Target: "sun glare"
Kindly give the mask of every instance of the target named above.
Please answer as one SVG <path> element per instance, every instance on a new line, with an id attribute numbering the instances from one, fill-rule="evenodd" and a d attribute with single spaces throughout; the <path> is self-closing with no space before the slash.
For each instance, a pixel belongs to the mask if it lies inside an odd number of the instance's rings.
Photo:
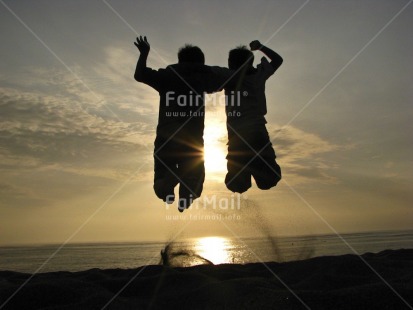
<path id="1" fill-rule="evenodd" d="M 199 255 L 215 264 L 230 263 L 230 257 L 228 249 L 230 243 L 228 239 L 221 237 L 206 237 L 202 238 L 199 238 L 196 245 L 196 251 Z"/>
<path id="2" fill-rule="evenodd" d="M 226 168 L 225 154 L 223 150 L 217 146 L 213 145 L 211 146 L 205 147 L 204 153 L 205 163 L 205 167 L 208 172 L 224 172 Z"/>
<path id="3" fill-rule="evenodd" d="M 225 160 L 226 153 L 225 148 L 225 144 L 223 140 L 226 136 L 225 126 L 221 124 L 213 124 L 205 126 L 204 139 L 204 151 L 205 167 L 207 172 L 220 173 L 224 173 L 226 170 L 226 158 Z"/>

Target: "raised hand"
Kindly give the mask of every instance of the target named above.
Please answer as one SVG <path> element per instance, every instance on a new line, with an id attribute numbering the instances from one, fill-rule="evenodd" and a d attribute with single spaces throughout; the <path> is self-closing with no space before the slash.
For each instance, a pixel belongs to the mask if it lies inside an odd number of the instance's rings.
<path id="1" fill-rule="evenodd" d="M 249 45 L 250 45 L 250 49 L 253 51 L 258 50 L 263 46 L 258 40 L 256 40 L 252 41 Z"/>
<path id="2" fill-rule="evenodd" d="M 141 54 L 149 54 L 150 48 L 149 42 L 147 40 L 146 36 L 141 36 L 136 38 L 136 42 L 134 42 L 134 44 L 139 50 Z"/>

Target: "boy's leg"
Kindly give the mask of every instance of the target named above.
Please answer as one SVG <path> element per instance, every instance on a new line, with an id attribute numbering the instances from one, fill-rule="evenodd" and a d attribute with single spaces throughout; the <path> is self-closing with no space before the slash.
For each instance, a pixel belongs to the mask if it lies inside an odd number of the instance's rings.
<path id="1" fill-rule="evenodd" d="M 164 145 L 166 140 L 157 137 L 155 141 L 154 160 L 154 190 L 157 197 L 168 203 L 172 203 L 174 200 L 174 189 L 178 182 L 176 175 L 178 174 L 176 163 L 176 157 L 174 153 L 174 145 L 173 141 L 169 141 Z"/>
<path id="2" fill-rule="evenodd" d="M 256 152 L 253 156 L 257 155 L 251 164 L 251 168 L 252 174 L 257 184 L 258 188 L 265 190 L 269 189 L 277 185 L 277 184 L 281 179 L 281 170 L 280 166 L 276 163 L 276 156 L 268 135 L 268 133 L 265 128 L 256 133 L 253 146 Z M 259 157 L 257 154 L 259 151 Z"/>
<path id="3" fill-rule="evenodd" d="M 179 210 L 181 212 L 190 206 L 195 199 L 200 197 L 202 193 L 204 180 L 205 180 L 205 171 L 203 153 L 199 149 L 191 148 L 187 148 L 186 154 L 182 156 L 179 162 L 178 166 L 178 170 L 180 179 L 179 194 Z"/>
<path id="4" fill-rule="evenodd" d="M 248 165 L 251 153 L 249 151 L 248 147 L 236 133 L 229 135 L 228 149 L 227 162 L 227 173 L 225 179 L 225 183 L 227 187 L 230 191 L 235 192 L 242 193 L 248 190 L 251 186 L 251 173 Z"/>

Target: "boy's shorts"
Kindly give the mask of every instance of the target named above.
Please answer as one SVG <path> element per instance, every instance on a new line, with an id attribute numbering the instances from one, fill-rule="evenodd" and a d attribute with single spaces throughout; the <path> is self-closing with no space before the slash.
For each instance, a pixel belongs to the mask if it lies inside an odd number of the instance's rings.
<path id="1" fill-rule="evenodd" d="M 251 186 L 251 176 L 254 178 L 258 188 L 265 190 L 274 187 L 281 180 L 281 170 L 276 161 L 276 156 L 268 135 L 265 126 L 254 128 L 250 128 L 250 130 L 234 131 L 228 128 L 229 135 L 227 162 L 227 174 L 225 179 L 225 183 L 228 189 L 234 192 L 242 193 L 248 190 Z"/>

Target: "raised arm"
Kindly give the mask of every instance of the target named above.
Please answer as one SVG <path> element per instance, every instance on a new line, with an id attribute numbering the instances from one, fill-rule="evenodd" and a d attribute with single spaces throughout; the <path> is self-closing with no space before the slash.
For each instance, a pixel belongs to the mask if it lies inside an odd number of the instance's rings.
<path id="1" fill-rule="evenodd" d="M 274 69 L 275 70 L 279 68 L 283 62 L 283 60 L 281 56 L 277 53 L 271 49 L 262 44 L 257 40 L 255 40 L 250 43 L 250 47 L 252 51 L 259 50 L 264 53 L 267 57 L 269 57 L 271 61 L 270 63 Z"/>
<path id="2" fill-rule="evenodd" d="M 135 80 L 141 82 L 144 80 L 144 76 L 146 68 L 147 68 L 146 64 L 150 49 L 150 46 L 145 35 L 144 37 L 140 36 L 139 38 L 138 36 L 135 43 L 134 41 L 134 45 L 138 48 L 140 52 L 140 56 L 137 63 L 134 76 Z"/>

